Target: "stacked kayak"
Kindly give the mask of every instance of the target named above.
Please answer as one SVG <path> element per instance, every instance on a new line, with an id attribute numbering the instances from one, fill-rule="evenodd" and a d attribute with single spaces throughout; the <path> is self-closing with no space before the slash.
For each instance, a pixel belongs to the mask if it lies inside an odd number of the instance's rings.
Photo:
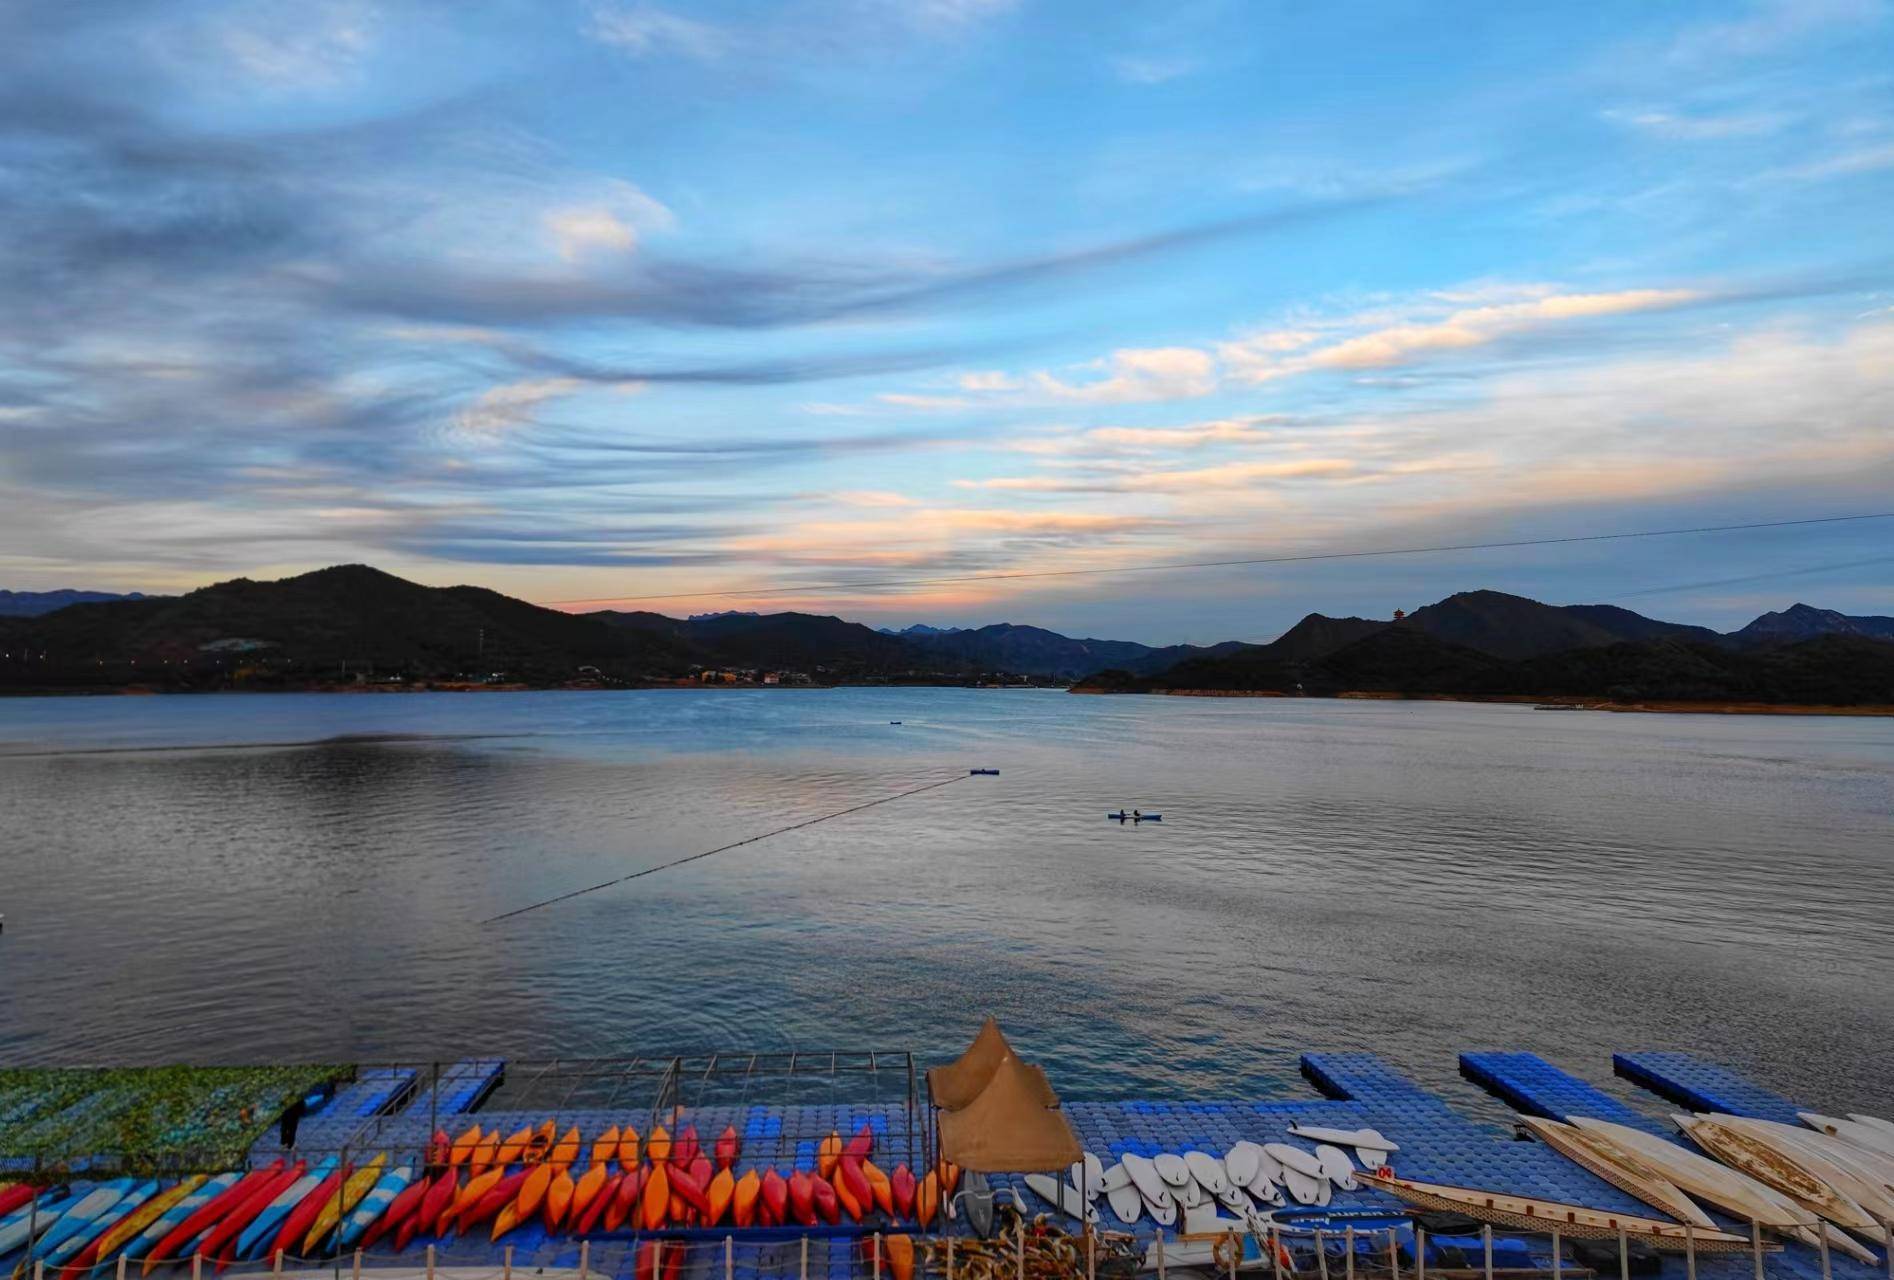
<path id="1" fill-rule="evenodd" d="M 800 1144 L 788 1168 L 743 1167 L 740 1137 L 732 1126 L 706 1143 L 689 1123 L 673 1134 L 660 1124 L 643 1136 L 633 1126 L 613 1126 L 587 1140 L 578 1128 L 548 1120 L 507 1133 L 474 1125 L 456 1137 L 437 1131 L 420 1161 L 395 1164 L 385 1152 L 360 1163 L 280 1158 L 257 1169 L 166 1181 L 128 1177 L 75 1187 L 0 1186 L 0 1265 L 21 1276 L 40 1263 L 60 1280 L 96 1280 L 108 1264 L 138 1266 L 141 1276 L 198 1259 L 218 1273 L 238 1262 L 322 1258 L 474 1236 L 495 1243 L 528 1223 L 548 1234 L 590 1235 L 682 1228 L 815 1227 L 859 1223 L 896 1228 L 885 1241 L 892 1271 L 913 1254 L 898 1224 L 930 1225 L 954 1192 L 959 1172 L 946 1162 L 918 1177 L 905 1163 L 884 1172 L 876 1163 L 873 1128 Z"/>

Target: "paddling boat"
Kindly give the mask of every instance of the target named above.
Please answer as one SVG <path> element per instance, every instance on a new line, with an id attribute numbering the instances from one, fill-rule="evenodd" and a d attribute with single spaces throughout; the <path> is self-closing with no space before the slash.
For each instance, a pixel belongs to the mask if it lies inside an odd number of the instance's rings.
<path id="1" fill-rule="evenodd" d="M 1714 1223 L 1677 1185 L 1664 1176 L 1663 1172 L 1608 1136 L 1584 1130 L 1560 1122 L 1522 1115 L 1519 1119 L 1548 1146 L 1605 1181 L 1675 1219 L 1703 1228 L 1714 1229 Z"/>
<path id="2" fill-rule="evenodd" d="M 1863 1208 L 1818 1176 L 1805 1155 L 1770 1143 L 1752 1133 L 1724 1123 L 1692 1116 L 1675 1116 L 1674 1120 L 1689 1138 L 1724 1163 L 1780 1191 L 1825 1218 L 1844 1227 L 1871 1230 L 1877 1225 Z"/>
<path id="3" fill-rule="evenodd" d="M 1384 1171 L 1363 1171 L 1357 1175 L 1364 1186 L 1381 1190 L 1415 1206 L 1434 1211 L 1459 1213 L 1481 1222 L 1516 1231 L 1547 1233 L 1556 1231 L 1569 1238 L 1615 1239 L 1620 1235 L 1665 1250 L 1684 1250 L 1687 1242 L 1703 1253 L 1738 1253 L 1748 1251 L 1753 1243 L 1744 1236 L 1637 1216 L 1509 1194 L 1404 1179 Z"/>

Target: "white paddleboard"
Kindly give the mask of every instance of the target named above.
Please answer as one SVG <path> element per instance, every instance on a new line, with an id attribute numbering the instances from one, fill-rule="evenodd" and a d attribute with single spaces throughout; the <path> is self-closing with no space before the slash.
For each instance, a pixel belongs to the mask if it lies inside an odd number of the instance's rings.
<path id="1" fill-rule="evenodd" d="M 1132 1224 L 1139 1218 L 1143 1203 L 1142 1198 L 1136 1187 L 1127 1182 L 1111 1189 L 1106 1193 L 1108 1202 L 1115 1216 L 1124 1224 Z"/>
<path id="2" fill-rule="evenodd" d="M 1182 1157 L 1173 1153 L 1163 1153 L 1153 1157 L 1152 1162 L 1162 1180 L 1173 1188 L 1182 1188 L 1192 1181 L 1190 1172 Z"/>
<path id="3" fill-rule="evenodd" d="M 1388 1152 L 1382 1149 L 1373 1147 L 1356 1147 L 1355 1152 L 1356 1159 L 1361 1166 L 1370 1170 L 1377 1171 L 1386 1167 Z"/>
<path id="4" fill-rule="evenodd" d="M 1231 1182 L 1244 1187 L 1250 1186 L 1260 1172 L 1261 1147 L 1250 1141 L 1240 1141 L 1229 1149 L 1224 1158 L 1226 1173 Z"/>
<path id="5" fill-rule="evenodd" d="M 1241 1188 L 1227 1183 L 1223 1189 L 1215 1194 L 1215 1198 L 1226 1208 L 1240 1215 L 1248 1214 L 1252 1208 L 1248 1194 Z"/>
<path id="6" fill-rule="evenodd" d="M 1285 1207 L 1286 1202 L 1281 1189 L 1273 1183 L 1267 1183 L 1260 1180 L 1246 1189 L 1248 1194 L 1260 1204 L 1275 1208 Z"/>
<path id="7" fill-rule="evenodd" d="M 1266 1145 L 1264 1150 L 1273 1157 L 1287 1170 L 1298 1172 L 1310 1178 L 1324 1177 L 1319 1160 L 1309 1151 L 1288 1144 L 1272 1143 Z"/>
<path id="8" fill-rule="evenodd" d="M 1317 1207 L 1325 1207 L 1330 1204 L 1335 1184 L 1325 1178 L 1317 1181 L 1317 1193 L 1315 1203 Z"/>
<path id="9" fill-rule="evenodd" d="M 1140 1196 L 1146 1211 L 1159 1226 L 1172 1226 L 1177 1220 L 1179 1211 L 1175 1201 L 1168 1198 L 1161 1202 L 1154 1202 L 1147 1198 Z"/>
<path id="10" fill-rule="evenodd" d="M 1073 1164 L 1069 1170 L 1071 1184 L 1089 1198 L 1095 1198 L 1100 1193 L 1103 1176 L 1103 1164 L 1096 1155 L 1088 1151 L 1083 1154 L 1082 1160 Z"/>
<path id="11" fill-rule="evenodd" d="M 1099 1181 L 1099 1189 L 1105 1193 L 1132 1186 L 1130 1175 L 1121 1162 L 1105 1169 Z"/>
<path id="12" fill-rule="evenodd" d="M 1290 1134 L 1313 1141 L 1337 1146 L 1361 1148 L 1374 1148 L 1389 1152 L 1399 1151 L 1400 1147 L 1374 1129 L 1368 1128 L 1353 1130 L 1296 1124 L 1287 1127 Z"/>
<path id="13" fill-rule="evenodd" d="M 1315 1154 L 1321 1166 L 1323 1175 L 1339 1190 L 1352 1191 L 1358 1187 L 1354 1177 L 1354 1168 L 1347 1155 L 1341 1148 L 1323 1143 L 1316 1148 Z"/>
<path id="14" fill-rule="evenodd" d="M 1285 1184 L 1290 1195 L 1298 1204 L 1307 1205 L 1316 1204 L 1320 1195 L 1329 1185 L 1326 1179 L 1304 1173 L 1294 1168 L 1285 1167 Z"/>
<path id="15" fill-rule="evenodd" d="M 1280 1161 L 1268 1151 L 1268 1147 L 1264 1145 L 1257 1148 L 1259 1166 L 1258 1179 L 1273 1185 L 1280 1184 L 1283 1179 L 1283 1167 Z M 1254 1186 L 1256 1180 L 1252 1180 L 1250 1185 Z"/>
<path id="16" fill-rule="evenodd" d="M 1172 1198 L 1164 1181 L 1157 1172 L 1153 1163 L 1148 1158 L 1132 1154 L 1127 1154 L 1122 1157 L 1121 1163 L 1132 1183 L 1146 1202 L 1153 1205 L 1163 1202 L 1169 1202 Z"/>
<path id="17" fill-rule="evenodd" d="M 1211 1202 L 1212 1197 L 1204 1187 L 1193 1179 L 1184 1186 L 1173 1190 L 1173 1194 L 1184 1209 L 1196 1208 Z"/>
<path id="18" fill-rule="evenodd" d="M 1222 1163 L 1214 1157 L 1200 1151 L 1185 1152 L 1183 1159 L 1191 1176 L 1213 1196 L 1218 1196 L 1229 1187 L 1229 1181 Z"/>
<path id="19" fill-rule="evenodd" d="M 1073 1218 L 1089 1223 L 1096 1223 L 1098 1214 L 1075 1188 L 1047 1175 L 1039 1174 L 1027 1174 L 1023 1180 L 1034 1193 Z"/>

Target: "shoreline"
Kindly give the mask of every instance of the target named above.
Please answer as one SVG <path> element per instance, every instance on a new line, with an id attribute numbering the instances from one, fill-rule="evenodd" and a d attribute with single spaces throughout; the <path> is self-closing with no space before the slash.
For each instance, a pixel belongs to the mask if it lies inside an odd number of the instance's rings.
<path id="1" fill-rule="evenodd" d="M 1894 704 L 1845 705 L 1749 702 L 1734 700 L 1689 701 L 1660 699 L 1621 701 L 1564 695 L 1464 695 L 1375 691 L 1344 691 L 1331 696 L 1294 694 L 1268 690 L 1164 689 L 1124 691 L 1073 687 L 1071 693 L 1104 696 L 1141 696 L 1376 701 L 1449 702 L 1569 707 L 1581 710 L 1620 713 L 1661 713 L 1847 717 L 1894 717 Z"/>

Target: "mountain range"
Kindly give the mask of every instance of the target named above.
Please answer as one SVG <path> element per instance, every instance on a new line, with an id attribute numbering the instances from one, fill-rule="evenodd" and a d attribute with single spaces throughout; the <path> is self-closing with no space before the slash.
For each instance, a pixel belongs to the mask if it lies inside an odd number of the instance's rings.
<path id="1" fill-rule="evenodd" d="M 124 594 L 67 589 L 43 591 L 13 591 L 0 589 L 0 617 L 18 617 L 37 616 L 56 611 L 71 604 L 147 598 L 138 592 Z"/>
<path id="2" fill-rule="evenodd" d="M 1103 689 L 1267 690 L 1589 694 L 1593 689 L 1695 689 L 1708 698 L 1790 684 L 1847 701 L 1885 700 L 1872 674 L 1859 689 L 1849 671 L 1877 672 L 1882 650 L 1894 656 L 1894 618 L 1851 616 L 1798 604 L 1726 635 L 1605 605 L 1555 606 L 1490 590 L 1459 593 L 1396 621 L 1309 615 L 1272 643 L 1164 646 L 1069 636 L 1025 625 L 880 630 L 824 614 L 723 612 L 680 619 L 652 612 L 563 613 L 472 586 L 425 587 L 363 565 L 333 567 L 273 582 L 234 579 L 179 596 L 84 599 L 38 615 L 0 617 L 0 689 L 304 687 L 346 679 L 491 680 L 555 686 L 581 679 L 627 684 L 675 682 L 705 668 L 796 672 L 814 682 L 957 682 L 1026 677 Z M 1826 662 L 1846 668 L 1839 680 L 1814 679 Z"/>

